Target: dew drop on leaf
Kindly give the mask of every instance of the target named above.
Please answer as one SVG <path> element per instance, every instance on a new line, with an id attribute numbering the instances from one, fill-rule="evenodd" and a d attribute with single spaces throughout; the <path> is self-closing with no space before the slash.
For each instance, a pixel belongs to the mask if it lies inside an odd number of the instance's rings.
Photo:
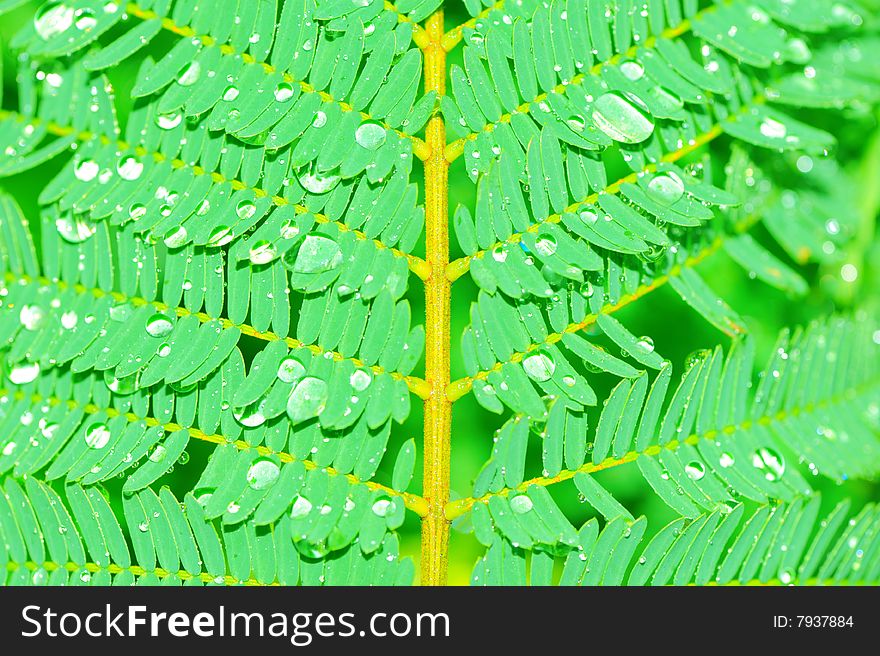
<path id="1" fill-rule="evenodd" d="M 557 249 L 557 240 L 551 233 L 543 233 L 538 235 L 535 242 L 535 249 L 538 254 L 546 257 L 554 254 Z"/>
<path id="2" fill-rule="evenodd" d="M 304 377 L 296 386 L 289 396 L 287 404 L 287 414 L 293 423 L 298 423 L 319 416 L 323 411 L 329 396 L 329 392 L 327 384 L 324 380 L 313 377 Z"/>
<path id="3" fill-rule="evenodd" d="M 95 160 L 89 159 L 84 159 L 75 163 L 74 168 L 74 174 L 77 179 L 86 182 L 93 180 L 98 175 L 100 168 L 99 164 Z"/>
<path id="4" fill-rule="evenodd" d="M 45 311 L 39 305 L 23 305 L 19 313 L 19 320 L 21 324 L 26 330 L 35 331 L 44 324 L 46 316 Z"/>
<path id="5" fill-rule="evenodd" d="M 247 219 L 253 216 L 256 211 L 256 206 L 251 200 L 241 200 L 236 207 L 236 214 L 241 219 Z"/>
<path id="6" fill-rule="evenodd" d="M 200 77 L 201 69 L 201 64 L 197 61 L 192 61 L 181 68 L 177 77 L 177 83 L 182 86 L 190 86 L 196 83 Z"/>
<path id="7" fill-rule="evenodd" d="M 685 472 L 689 479 L 697 481 L 700 480 L 705 476 L 706 471 L 705 466 L 701 462 L 694 460 L 685 465 Z"/>
<path id="8" fill-rule="evenodd" d="M 524 358 L 522 364 L 527 375 L 534 380 L 541 382 L 549 380 L 557 367 L 550 353 L 540 351 Z"/>
<path id="9" fill-rule="evenodd" d="M 350 383 L 355 390 L 361 392 L 368 388 L 372 381 L 371 375 L 366 371 L 362 369 L 358 369 L 350 375 Z"/>
<path id="10" fill-rule="evenodd" d="M 73 8 L 61 2 L 46 2 L 37 12 L 34 19 L 34 28 L 39 37 L 44 40 L 48 40 L 70 28 L 73 23 L 75 12 Z"/>
<path id="11" fill-rule="evenodd" d="M 173 324 L 169 318 L 160 313 L 156 313 L 149 318 L 146 324 L 146 332 L 153 337 L 164 337 L 171 333 L 173 328 Z"/>
<path id="12" fill-rule="evenodd" d="M 389 512 L 392 506 L 393 502 L 388 499 L 380 499 L 373 503 L 371 510 L 374 514 L 380 517 L 385 517 Z"/>
<path id="13" fill-rule="evenodd" d="M 386 130 L 379 124 L 375 122 L 365 122 L 358 127 L 355 133 L 355 140 L 360 146 L 368 150 L 375 150 L 385 143 L 386 139 Z"/>
<path id="14" fill-rule="evenodd" d="M 641 142 L 650 137 L 654 129 L 654 122 L 652 117 L 642 101 L 632 94 L 621 94 L 617 92 L 607 92 L 594 101 L 592 118 L 597 127 L 610 138 L 619 142 L 633 144 Z"/>
<path id="15" fill-rule="evenodd" d="M 163 242 L 167 248 L 177 248 L 182 246 L 187 242 L 188 236 L 186 228 L 182 225 L 178 225 L 178 226 L 170 228 L 165 234 L 163 238 Z"/>
<path id="16" fill-rule="evenodd" d="M 342 262 L 342 254 L 339 246 L 336 241 L 329 237 L 318 235 L 307 235 L 295 256 L 292 268 L 293 272 L 310 274 L 319 273 L 335 269 Z"/>
<path id="17" fill-rule="evenodd" d="M 644 74 L 644 68 L 642 64 L 635 60 L 627 60 L 622 62 L 619 67 L 622 74 L 628 79 L 634 81 L 641 79 Z"/>
<path id="18" fill-rule="evenodd" d="M 648 182 L 648 190 L 649 194 L 652 198 L 665 205 L 671 205 L 680 199 L 684 193 L 684 184 L 681 178 L 673 172 L 657 174 Z"/>
<path id="19" fill-rule="evenodd" d="M 293 519 L 301 518 L 307 516 L 311 511 L 313 507 L 312 503 L 306 498 L 302 496 L 297 496 L 297 497 L 292 505 L 290 516 Z"/>
<path id="20" fill-rule="evenodd" d="M 519 514 L 525 514 L 533 509 L 533 501 L 526 495 L 522 494 L 513 497 L 510 501 L 510 506 L 514 513 Z"/>
<path id="21" fill-rule="evenodd" d="M 280 364 L 277 373 L 277 378 L 283 382 L 287 383 L 291 383 L 299 379 L 305 372 L 305 367 L 297 360 L 293 358 L 285 358 Z"/>
<path id="22" fill-rule="evenodd" d="M 110 440 L 111 434 L 106 424 L 99 422 L 95 422 L 88 426 L 85 433 L 85 441 L 88 447 L 95 449 L 101 449 L 105 447 Z"/>
<path id="23" fill-rule="evenodd" d="M 139 160 L 132 156 L 124 156 L 117 162 L 117 172 L 123 179 L 131 181 L 138 179 L 143 171 L 144 165 Z"/>
<path id="24" fill-rule="evenodd" d="M 82 31 L 87 32 L 93 29 L 97 24 L 97 20 L 92 9 L 84 8 L 76 11 L 75 16 L 76 18 L 74 23 L 76 28 Z"/>
<path id="25" fill-rule="evenodd" d="M 340 179 L 340 175 L 329 174 L 325 175 L 312 170 L 308 167 L 304 167 L 302 171 L 298 176 L 298 181 L 304 189 L 314 194 L 322 194 L 326 193 L 336 186 Z"/>
<path id="26" fill-rule="evenodd" d="M 752 455 L 752 462 L 753 466 L 764 474 L 765 479 L 771 482 L 778 481 L 783 475 L 785 471 L 785 463 L 782 455 L 773 449 L 767 447 L 763 447 L 756 450 Z"/>
<path id="27" fill-rule="evenodd" d="M 218 225 L 213 229 L 208 238 L 206 245 L 210 247 L 220 247 L 230 242 L 234 239 L 234 234 L 230 227 L 223 225 Z"/>
<path id="28" fill-rule="evenodd" d="M 8 374 L 10 382 L 17 385 L 26 384 L 34 381 L 40 373 L 40 365 L 35 362 L 33 363 L 24 363 L 18 364 L 12 367 Z"/>
<path id="29" fill-rule="evenodd" d="M 167 130 L 173 129 L 181 123 L 182 115 L 180 112 L 173 112 L 175 113 L 157 114 L 155 120 L 156 124 L 160 129 Z"/>
<path id="30" fill-rule="evenodd" d="M 760 133 L 764 136 L 773 139 L 782 139 L 786 137 L 787 129 L 785 125 L 780 122 L 768 117 L 762 121 L 759 127 Z"/>
<path id="31" fill-rule="evenodd" d="M 249 487 L 255 490 L 261 490 L 273 485 L 280 475 L 280 468 L 272 459 L 264 458 L 255 461 L 250 467 L 247 473 L 246 478 Z"/>
<path id="32" fill-rule="evenodd" d="M 249 259 L 251 263 L 258 265 L 269 263 L 275 259 L 277 255 L 277 249 L 271 242 L 264 240 L 256 241 L 250 248 L 249 253 Z"/>
<path id="33" fill-rule="evenodd" d="M 274 92 L 274 97 L 277 102 L 287 102 L 293 97 L 294 93 L 293 86 L 287 82 L 280 82 L 277 86 Z"/>

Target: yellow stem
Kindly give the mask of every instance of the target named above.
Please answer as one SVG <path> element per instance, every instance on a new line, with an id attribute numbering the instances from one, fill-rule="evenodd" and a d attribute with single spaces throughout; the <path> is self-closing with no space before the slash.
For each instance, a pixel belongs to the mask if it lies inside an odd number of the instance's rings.
<path id="1" fill-rule="evenodd" d="M 446 395 L 450 374 L 450 282 L 445 274 L 449 256 L 448 239 L 448 163 L 445 158 L 445 127 L 442 117 L 434 116 L 427 125 L 426 139 L 431 153 L 425 162 L 426 224 L 426 259 L 432 271 L 425 282 L 426 310 L 426 380 L 430 386 L 431 393 L 425 403 L 424 432 L 424 472 L 423 495 L 428 503 L 428 512 L 422 523 L 421 585 L 444 585 L 447 579 L 449 526 L 444 513 L 449 493 L 451 416 L 451 404 Z M 425 61 L 425 93 L 434 90 L 441 95 L 445 93 L 445 51 L 442 46 L 443 26 L 443 11 L 439 10 L 426 21 L 427 44 L 424 49 Z"/>

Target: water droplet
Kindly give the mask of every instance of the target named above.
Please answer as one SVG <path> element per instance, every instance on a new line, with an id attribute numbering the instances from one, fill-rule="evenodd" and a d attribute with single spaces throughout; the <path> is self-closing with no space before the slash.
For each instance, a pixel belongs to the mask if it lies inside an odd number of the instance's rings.
<path id="1" fill-rule="evenodd" d="M 380 124 L 373 122 L 365 122 L 356 129 L 355 136 L 356 142 L 362 147 L 368 150 L 376 150 L 386 142 L 386 131 Z"/>
<path id="2" fill-rule="evenodd" d="M 239 89 L 233 85 L 229 85 L 224 91 L 222 98 L 225 101 L 230 102 L 235 100 L 239 95 Z"/>
<path id="3" fill-rule="evenodd" d="M 153 337 L 164 337 L 171 333 L 174 326 L 170 319 L 161 313 L 156 313 L 150 317 L 146 324 L 146 332 Z"/>
<path id="4" fill-rule="evenodd" d="M 113 370 L 105 370 L 103 374 L 103 380 L 108 389 L 115 394 L 120 395 L 128 395 L 133 393 L 137 388 L 137 381 L 138 377 L 137 373 L 119 379 L 114 375 Z"/>
<path id="5" fill-rule="evenodd" d="M 19 313 L 19 320 L 23 327 L 30 331 L 35 331 L 44 324 L 46 316 L 45 311 L 40 306 L 34 305 L 23 305 Z"/>
<path id="6" fill-rule="evenodd" d="M 312 122 L 312 126 L 319 129 L 325 126 L 327 122 L 327 116 L 325 112 L 318 110 Z"/>
<path id="7" fill-rule="evenodd" d="M 380 517 L 385 517 L 388 513 L 391 507 L 393 502 L 388 499 L 379 499 L 373 504 L 371 509 L 374 514 Z"/>
<path id="8" fill-rule="evenodd" d="M 543 233 L 538 235 L 535 242 L 535 249 L 538 254 L 546 257 L 554 254 L 557 249 L 557 240 L 551 233 Z"/>
<path id="9" fill-rule="evenodd" d="M 70 28 L 73 23 L 75 13 L 74 9 L 61 2 L 48 2 L 39 9 L 34 18 L 34 26 L 38 36 L 44 40 L 48 40 Z"/>
<path id="10" fill-rule="evenodd" d="M 307 235 L 295 256 L 295 260 L 291 269 L 297 273 L 318 273 L 335 269 L 342 262 L 342 254 L 339 246 L 336 241 L 329 237 L 318 235 Z"/>
<path id="11" fill-rule="evenodd" d="M 525 357 L 522 363 L 524 370 L 529 377 L 537 381 L 542 382 L 549 380 L 555 371 L 556 366 L 550 353 L 541 351 Z"/>
<path id="12" fill-rule="evenodd" d="M 350 375 L 350 383 L 355 390 L 361 392 L 368 388 L 372 380 L 371 374 L 362 369 L 359 369 Z"/>
<path id="13" fill-rule="evenodd" d="M 623 95 L 617 92 L 610 92 L 602 95 L 594 102 L 592 117 L 597 127 L 610 138 L 619 142 L 632 144 L 641 142 L 650 137 L 654 129 L 654 123 L 653 119 L 642 101 L 632 94 Z"/>
<path id="14" fill-rule="evenodd" d="M 644 68 L 642 64 L 635 60 L 628 60 L 620 63 L 620 72 L 628 79 L 634 81 L 641 79 L 644 74 Z"/>
<path id="15" fill-rule="evenodd" d="M 181 122 L 182 118 L 182 114 L 178 112 L 165 114 L 157 114 L 156 119 L 156 124 L 160 129 L 169 130 L 178 126 Z"/>
<path id="16" fill-rule="evenodd" d="M 82 31 L 87 32 L 93 29 L 97 24 L 97 20 L 92 10 L 84 7 L 83 9 L 77 10 L 75 24 L 76 28 Z"/>
<path id="17" fill-rule="evenodd" d="M 250 467 L 247 473 L 246 478 L 249 487 L 255 490 L 262 490 L 272 485 L 279 478 L 280 472 L 280 468 L 272 459 L 257 459 Z"/>
<path id="18" fill-rule="evenodd" d="M 787 133 L 787 129 L 785 125 L 780 122 L 768 117 L 762 121 L 759 127 L 761 134 L 766 137 L 774 139 L 781 139 L 785 137 Z"/>
<path id="19" fill-rule="evenodd" d="M 301 518 L 307 516 L 311 511 L 313 507 L 312 503 L 306 498 L 302 496 L 298 496 L 292 505 L 290 516 L 293 519 Z"/>
<path id="20" fill-rule="evenodd" d="M 192 61 L 184 66 L 177 75 L 177 83 L 182 86 L 190 86 L 196 83 L 200 77 L 201 69 L 201 64 L 197 61 Z"/>
<path id="21" fill-rule="evenodd" d="M 270 241 L 260 240 L 253 244 L 249 251 L 249 259 L 251 263 L 259 265 L 268 263 L 274 260 L 277 255 L 277 249 Z"/>
<path id="22" fill-rule="evenodd" d="M 74 168 L 75 177 L 80 180 L 87 182 L 93 180 L 98 175 L 100 168 L 99 164 L 95 160 L 89 159 L 84 159 L 75 163 Z"/>
<path id="23" fill-rule="evenodd" d="M 313 170 L 309 167 L 304 167 L 298 176 L 298 180 L 302 187 L 313 194 L 323 194 L 329 191 L 336 186 L 340 179 L 340 176 L 331 174 L 324 175 Z"/>
<path id="24" fill-rule="evenodd" d="M 210 234 L 206 245 L 210 247 L 220 247 L 231 242 L 234 238 L 234 234 L 231 228 L 225 225 L 219 225 L 214 228 Z"/>
<path id="25" fill-rule="evenodd" d="M 525 514 L 533 509 L 533 501 L 526 495 L 518 495 L 511 498 L 510 503 L 511 509 L 517 514 Z"/>
<path id="26" fill-rule="evenodd" d="M 301 422 L 320 415 L 323 411 L 329 396 L 329 390 L 326 382 L 318 378 L 312 377 L 304 377 L 296 386 L 289 396 L 287 404 L 287 414 L 294 423 Z"/>
<path id="27" fill-rule="evenodd" d="M 10 456 L 13 452 L 17 446 L 16 442 L 13 441 L 6 444 L 2 450 L 2 456 Z"/>
<path id="28" fill-rule="evenodd" d="M 177 248 L 184 245 L 187 242 L 188 236 L 186 228 L 182 225 L 178 225 L 178 226 L 170 228 L 165 234 L 163 238 L 163 242 L 167 248 Z"/>
<path id="29" fill-rule="evenodd" d="M 286 219 L 282 225 L 279 231 L 282 239 L 294 239 L 300 232 L 299 228 L 296 224 L 295 220 L 291 219 Z"/>
<path id="30" fill-rule="evenodd" d="M 779 453 L 772 449 L 767 447 L 763 447 L 756 450 L 752 455 L 752 463 L 755 468 L 763 472 L 765 479 L 772 482 L 777 481 L 781 478 L 785 470 L 785 463 L 783 457 Z"/>
<path id="31" fill-rule="evenodd" d="M 63 328 L 67 330 L 71 330 L 75 328 L 78 323 L 78 316 L 75 311 L 66 311 L 61 315 L 61 319 L 60 321 Z"/>
<path id="32" fill-rule="evenodd" d="M 237 422 L 246 427 L 252 428 L 262 425 L 266 420 L 263 410 L 265 401 L 254 403 L 249 406 L 239 407 L 234 410 L 233 415 Z"/>
<path id="33" fill-rule="evenodd" d="M 30 383 L 36 379 L 40 372 L 40 367 L 38 363 L 22 363 L 12 367 L 8 374 L 8 377 L 11 383 L 18 385 Z"/>
<path id="34" fill-rule="evenodd" d="M 305 372 L 305 368 L 298 360 L 291 358 L 285 358 L 280 364 L 277 373 L 277 378 L 283 382 L 287 383 L 291 383 L 302 377 Z"/>
<path id="35" fill-rule="evenodd" d="M 675 172 L 669 172 L 656 175 L 648 182 L 648 191 L 651 197 L 663 204 L 670 205 L 679 200 L 684 195 L 684 184 L 681 178 Z"/>
<path id="36" fill-rule="evenodd" d="M 722 468 L 729 468 L 735 464 L 735 460 L 732 454 L 728 452 L 723 452 L 719 458 L 719 463 Z"/>
<path id="37" fill-rule="evenodd" d="M 648 354 L 653 353 L 655 347 L 653 339 L 649 336 L 642 336 L 637 342 L 637 347 L 643 352 Z"/>
<path id="38" fill-rule="evenodd" d="M 697 481 L 702 479 L 705 475 L 706 469 L 703 463 L 695 460 L 685 465 L 685 474 L 691 479 Z"/>
<path id="39" fill-rule="evenodd" d="M 165 446 L 159 443 L 152 451 L 149 455 L 148 460 L 155 463 L 161 463 L 166 459 L 167 455 L 167 450 Z"/>
<path id="40" fill-rule="evenodd" d="M 117 172 L 123 179 L 131 181 L 139 178 L 145 166 L 133 156 L 123 156 L 117 164 Z"/>
<path id="41" fill-rule="evenodd" d="M 93 449 L 101 449 L 105 447 L 110 440 L 111 434 L 106 424 L 97 422 L 88 426 L 85 433 L 85 439 L 87 446 Z"/>
<path id="42" fill-rule="evenodd" d="M 236 214 L 241 219 L 248 219 L 254 215 L 256 211 L 256 206 L 251 200 L 241 200 L 236 207 Z"/>
<path id="43" fill-rule="evenodd" d="M 287 102 L 293 97 L 294 93 L 293 86 L 286 82 L 280 82 L 277 86 L 274 92 L 274 97 L 277 102 Z"/>

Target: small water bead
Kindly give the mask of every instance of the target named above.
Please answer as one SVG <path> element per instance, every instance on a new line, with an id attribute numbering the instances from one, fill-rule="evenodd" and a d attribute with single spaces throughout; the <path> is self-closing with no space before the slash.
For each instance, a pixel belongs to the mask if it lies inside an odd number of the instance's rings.
<path id="1" fill-rule="evenodd" d="M 202 200 L 196 212 L 196 216 L 203 216 L 207 214 L 211 207 L 210 201 L 206 200 Z"/>
<path id="2" fill-rule="evenodd" d="M 106 424 L 98 422 L 89 425 L 84 435 L 87 446 L 93 449 L 101 449 L 105 447 L 110 440 L 111 434 Z"/>
<path id="3" fill-rule="evenodd" d="M 192 61 L 180 69 L 176 82 L 181 86 L 191 86 L 197 82 L 201 73 L 201 64 L 197 61 Z"/>
<path id="4" fill-rule="evenodd" d="M 83 8 L 76 11 L 75 15 L 76 17 L 74 25 L 78 29 L 85 32 L 92 30 L 97 24 L 97 20 L 93 11 L 87 8 Z"/>
<path id="5" fill-rule="evenodd" d="M 144 165 L 139 160 L 132 156 L 123 156 L 117 164 L 117 172 L 123 179 L 131 181 L 139 178 L 143 171 Z"/>
<path id="6" fill-rule="evenodd" d="M 386 142 L 386 130 L 379 124 L 375 122 L 365 122 L 358 127 L 355 133 L 355 141 L 362 147 L 368 150 L 376 150 Z"/>
<path id="7" fill-rule="evenodd" d="M 164 337 L 168 335 L 172 332 L 174 325 L 168 317 L 160 313 L 156 313 L 149 318 L 145 327 L 147 333 L 153 337 Z"/>
<path id="8" fill-rule="evenodd" d="M 735 460 L 732 454 L 728 452 L 722 452 L 719 458 L 719 465 L 723 468 L 729 468 L 735 464 Z"/>
<path id="9" fill-rule="evenodd" d="M 155 120 L 156 124 L 160 129 L 169 130 L 177 127 L 182 122 L 182 115 L 179 111 L 174 113 L 162 114 L 157 114 Z"/>
<path id="10" fill-rule="evenodd" d="M 533 509 L 533 501 L 526 495 L 516 495 L 510 501 L 510 506 L 514 513 L 519 514 L 525 514 Z"/>
<path id="11" fill-rule="evenodd" d="M 280 228 L 279 232 L 282 239 L 292 239 L 299 235 L 300 231 L 294 219 L 286 219 Z"/>
<path id="12" fill-rule="evenodd" d="M 182 225 L 170 228 L 165 234 L 163 238 L 163 242 L 167 248 L 177 248 L 182 246 L 187 242 L 188 236 L 186 228 Z"/>
<path id="13" fill-rule="evenodd" d="M 529 377 L 539 382 L 543 382 L 549 380 L 555 371 L 556 366 L 551 354 L 541 351 L 525 357 L 522 362 L 524 370 Z"/>
<path id="14" fill-rule="evenodd" d="M 335 269 L 342 262 L 342 252 L 337 242 L 329 237 L 318 235 L 308 235 L 304 240 L 296 255 L 295 261 L 293 265 L 293 271 L 297 273 L 319 273 Z"/>
<path id="15" fill-rule="evenodd" d="M 155 463 L 161 463 L 166 459 L 167 455 L 167 450 L 165 446 L 160 444 L 156 446 L 148 456 L 148 460 Z"/>
<path id="16" fill-rule="evenodd" d="M 575 115 L 570 117 L 565 121 L 569 128 L 573 131 L 577 133 L 582 133 L 586 126 L 586 122 L 583 116 L 579 115 Z"/>
<path id="17" fill-rule="evenodd" d="M 301 422 L 319 416 L 323 411 L 329 396 L 329 390 L 327 384 L 324 380 L 313 377 L 304 377 L 296 386 L 289 396 L 287 406 L 287 414 L 293 422 Z"/>
<path id="18" fill-rule="evenodd" d="M 393 506 L 393 502 L 388 499 L 380 499 L 373 503 L 371 510 L 374 514 L 380 517 L 385 517 Z"/>
<path id="19" fill-rule="evenodd" d="M 619 67 L 622 74 L 628 79 L 634 81 L 641 79 L 644 75 L 645 70 L 643 65 L 639 62 L 635 60 L 628 60 L 621 63 Z"/>
<path id="20" fill-rule="evenodd" d="M 61 2 L 48 2 L 39 9 L 34 18 L 34 27 L 37 34 L 42 40 L 48 40 L 65 31 L 70 28 L 73 23 L 75 15 L 75 9 Z"/>
<path id="21" fill-rule="evenodd" d="M 78 315 L 73 311 L 67 311 L 62 314 L 60 321 L 63 328 L 67 330 L 71 330 L 75 328 L 78 323 Z"/>
<path id="22" fill-rule="evenodd" d="M 44 323 L 46 318 L 46 313 L 40 306 L 34 305 L 23 305 L 19 313 L 19 320 L 22 326 L 27 330 L 34 331 L 41 327 Z"/>
<path id="23" fill-rule="evenodd" d="M 753 466 L 764 474 L 765 479 L 771 482 L 778 481 L 783 475 L 785 471 L 785 463 L 782 455 L 770 448 L 763 447 L 756 450 L 752 455 L 752 462 Z"/>
<path id="24" fill-rule="evenodd" d="M 579 217 L 582 221 L 588 225 L 594 225 L 598 220 L 598 216 L 597 212 L 589 209 L 585 209 L 579 213 Z"/>
<path id="25" fill-rule="evenodd" d="M 648 182 L 648 191 L 650 196 L 654 199 L 666 205 L 671 205 L 680 199 L 684 193 L 684 182 L 675 172 L 669 172 L 656 175 Z"/>
<path id="26" fill-rule="evenodd" d="M 265 423 L 266 419 L 263 410 L 265 404 L 265 400 L 259 403 L 255 403 L 249 406 L 236 408 L 233 415 L 237 422 L 243 426 L 250 428 L 258 427 Z"/>
<path id="27" fill-rule="evenodd" d="M 253 244 L 249 251 L 249 259 L 251 263 L 258 265 L 266 264 L 274 260 L 277 256 L 277 248 L 270 241 L 260 240 Z"/>
<path id="28" fill-rule="evenodd" d="M 236 214 L 241 219 L 249 219 L 256 213 L 256 207 L 253 201 L 249 200 L 241 200 L 236 207 Z"/>
<path id="29" fill-rule="evenodd" d="M 495 261 L 501 263 L 505 262 L 507 258 L 508 253 L 505 247 L 501 245 L 497 245 L 492 250 L 492 256 Z"/>
<path id="30" fill-rule="evenodd" d="M 99 164 L 95 161 L 91 159 L 84 159 L 75 163 L 74 168 L 74 174 L 77 179 L 86 182 L 93 180 L 98 175 L 100 168 Z"/>
<path id="31" fill-rule="evenodd" d="M 366 371 L 362 369 L 359 369 L 350 375 L 350 385 L 357 391 L 362 392 L 368 388 L 372 381 L 371 375 Z"/>
<path id="32" fill-rule="evenodd" d="M 556 237 L 549 233 L 543 233 L 538 235 L 535 242 L 535 249 L 538 254 L 546 257 L 554 254 L 557 249 L 557 242 Z"/>
<path id="33" fill-rule="evenodd" d="M 589 281 L 584 281 L 586 282 L 582 283 L 579 290 L 581 295 L 585 298 L 591 298 L 595 292 L 593 284 Z"/>
<path id="34" fill-rule="evenodd" d="M 294 89 L 292 85 L 287 82 L 281 82 L 276 87 L 274 93 L 274 97 L 277 102 L 287 102 L 294 96 Z"/>
<path id="35" fill-rule="evenodd" d="M 653 339 L 649 336 L 643 336 L 637 341 L 636 345 L 641 351 L 648 354 L 653 353 L 655 347 Z"/>
<path id="36" fill-rule="evenodd" d="M 692 480 L 699 481 L 705 476 L 706 470 L 705 465 L 701 462 L 695 460 L 686 464 L 684 469 L 687 476 Z"/>
<path id="37" fill-rule="evenodd" d="M 340 175 L 329 174 L 325 175 L 305 167 L 303 172 L 298 176 L 298 180 L 301 186 L 306 190 L 314 194 L 322 194 L 326 193 L 335 187 L 340 180 Z"/>
<path id="38" fill-rule="evenodd" d="M 8 443 L 3 447 L 2 452 L 2 456 L 10 456 L 14 451 L 17 445 L 18 444 L 13 441 Z"/>
<path id="39" fill-rule="evenodd" d="M 46 84 L 50 87 L 54 89 L 60 88 L 64 80 L 62 75 L 55 73 L 48 73 L 45 77 Z"/>
<path id="40" fill-rule="evenodd" d="M 108 389 L 115 394 L 120 395 L 128 395 L 134 393 L 137 388 L 137 374 L 133 374 L 120 379 L 115 376 L 112 370 L 105 370 L 103 374 L 103 380 Z"/>
<path id="41" fill-rule="evenodd" d="M 125 322 L 129 320 L 133 312 L 131 305 L 122 302 L 111 307 L 108 312 L 109 318 L 115 322 Z"/>
<path id="42" fill-rule="evenodd" d="M 255 490 L 262 490 L 274 484 L 280 476 L 280 468 L 273 460 L 267 458 L 263 459 L 259 459 L 252 464 L 247 472 L 246 479 L 249 486 Z"/>
<path id="43" fill-rule="evenodd" d="M 16 385 L 26 384 L 34 381 L 40 373 L 40 364 L 36 363 L 24 363 L 13 366 L 7 375 L 10 382 Z"/>
<path id="44" fill-rule="evenodd" d="M 305 373 L 305 367 L 297 360 L 293 358 L 285 358 L 280 364 L 277 373 L 277 378 L 283 382 L 288 383 L 292 383 L 302 377 Z"/>
<path id="45" fill-rule="evenodd" d="M 158 348 L 156 352 L 157 356 L 161 358 L 167 357 L 172 352 L 171 346 L 167 343 L 162 343 Z"/>
<path id="46" fill-rule="evenodd" d="M 312 503 L 306 498 L 298 495 L 292 506 L 290 514 L 291 519 L 301 518 L 307 516 L 311 511 L 313 507 Z"/>
<path id="47" fill-rule="evenodd" d="M 229 85 L 224 91 L 222 98 L 223 100 L 228 102 L 233 101 L 239 96 L 239 89 L 233 85 Z"/>
<path id="48" fill-rule="evenodd" d="M 597 98 L 593 106 L 592 118 L 597 127 L 610 138 L 618 142 L 632 144 L 641 142 L 650 137 L 654 129 L 654 121 L 643 102 L 632 94 L 621 94 L 617 92 L 608 92 Z"/>
<path id="49" fill-rule="evenodd" d="M 129 218 L 134 221 L 137 221 L 146 215 L 147 209 L 145 205 L 137 202 L 132 204 L 129 208 Z"/>
<path id="50" fill-rule="evenodd" d="M 319 129 L 325 126 L 327 122 L 327 116 L 325 112 L 318 110 L 312 122 L 312 126 Z"/>
<path id="51" fill-rule="evenodd" d="M 234 239 L 234 234 L 230 226 L 220 225 L 214 228 L 210 234 L 206 245 L 210 247 L 220 247 L 229 243 Z"/>
<path id="52" fill-rule="evenodd" d="M 760 132 L 763 136 L 774 139 L 782 139 L 786 137 L 787 133 L 787 129 L 785 125 L 780 122 L 768 117 L 762 121 L 759 127 Z"/>

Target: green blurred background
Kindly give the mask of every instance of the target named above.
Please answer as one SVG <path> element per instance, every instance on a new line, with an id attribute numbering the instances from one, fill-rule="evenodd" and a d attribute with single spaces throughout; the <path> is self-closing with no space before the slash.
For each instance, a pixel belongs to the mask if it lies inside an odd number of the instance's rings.
<path id="1" fill-rule="evenodd" d="M 721 251 L 698 266 L 699 273 L 745 320 L 757 346 L 759 363 L 766 361 L 779 330 L 834 312 L 862 307 L 873 317 L 877 316 L 880 275 L 880 247 L 874 233 L 880 193 L 880 147 L 876 115 L 864 110 L 841 113 L 799 112 L 797 117 L 832 132 L 840 142 L 835 154 L 858 181 L 860 210 L 850 247 L 840 252 L 838 263 L 824 267 L 796 267 L 812 286 L 805 298 L 792 298 L 751 278 Z M 727 344 L 729 340 L 689 308 L 667 285 L 615 314 L 634 334 L 652 336 L 656 350 L 674 363 L 678 372 L 691 351 Z M 490 454 L 493 433 L 506 418 L 486 412 L 468 394 L 454 405 L 452 445 L 452 498 L 469 496 L 474 477 Z M 599 480 L 636 516 L 643 514 L 649 518 L 649 536 L 675 516 L 644 483 L 634 466 L 628 464 L 599 474 Z M 16 109 L 16 54 L 4 46 L 42 3 L 34 1 L 0 18 L 0 37 L 3 43 L 3 109 Z M 25 174 L 0 180 L 1 188 L 14 194 L 31 222 L 38 216 L 37 195 L 64 162 L 61 158 Z M 468 320 L 468 306 L 476 297 L 477 288 L 467 275 L 454 284 L 452 303 L 452 380 L 464 375 L 458 340 Z M 465 584 L 482 548 L 468 532 L 466 522 L 452 531 L 449 583 Z M 847 495 L 858 509 L 866 501 L 878 499 L 878 484 L 852 480 L 840 486 L 819 475 L 811 481 L 822 493 L 825 510 Z M 423 414 L 420 405 L 414 402 L 412 415 L 404 425 L 395 427 L 388 454 L 377 477 L 382 483 L 390 479 L 390 467 L 400 445 L 412 436 L 420 446 Z M 206 445 L 191 445 L 189 462 L 174 469 L 159 482 L 185 491 L 193 486 L 211 449 Z M 140 59 L 138 55 L 107 73 L 116 95 L 119 120 L 124 127 L 130 105 L 129 94 Z M 458 160 L 450 169 L 450 211 L 459 203 L 471 206 L 476 192 Z M 577 527 L 591 515 L 579 501 L 575 487 L 569 482 L 552 487 L 554 496 Z M 401 531 L 402 551 L 418 561 L 419 523 L 411 512 Z M 408 294 L 416 323 L 425 315 L 422 283 L 412 275 Z M 459 0 L 454 0 L 445 6 L 447 30 L 469 18 Z M 164 32 L 140 53 L 160 57 L 178 38 Z M 713 161 L 722 165 L 730 143 L 722 138 L 712 144 Z M 789 261 L 759 225 L 751 232 L 785 261 Z M 844 282 L 839 269 L 846 262 L 856 265 L 858 276 L 854 282 Z M 601 396 L 615 381 L 594 375 L 590 382 Z M 460 46 L 448 56 L 447 66 L 461 61 Z M 452 236 L 450 259 L 463 255 Z M 410 490 L 419 491 L 422 477 L 417 473 Z M 412 177 L 421 184 L 423 172 L 417 164 Z M 533 465 L 541 460 L 537 449 L 530 460 Z"/>

